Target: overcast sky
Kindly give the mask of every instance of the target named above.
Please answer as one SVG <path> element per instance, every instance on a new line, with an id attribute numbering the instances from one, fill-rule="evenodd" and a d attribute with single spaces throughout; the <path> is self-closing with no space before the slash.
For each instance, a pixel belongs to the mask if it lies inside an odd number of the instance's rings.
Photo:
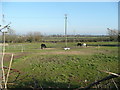
<path id="1" fill-rule="evenodd" d="M 9 23 L 10 22 L 12 23 L 11 26 L 16 32 L 18 34 L 24 34 L 28 32 L 34 31 L 38 31 L 42 33 L 43 34 L 48 34 L 46 35 L 53 34 L 64 34 L 64 14 L 67 14 L 68 18 L 67 27 L 68 25 L 67 32 L 69 34 L 84 34 L 96 35 L 107 34 L 107 28 L 116 29 L 118 29 L 118 2 L 3 2 L 1 3 L 2 7 L 1 6 L 2 10 L 1 12 L 4 14 L 4 23 L 1 18 L 1 20 L 0 23 L 5 24 Z"/>

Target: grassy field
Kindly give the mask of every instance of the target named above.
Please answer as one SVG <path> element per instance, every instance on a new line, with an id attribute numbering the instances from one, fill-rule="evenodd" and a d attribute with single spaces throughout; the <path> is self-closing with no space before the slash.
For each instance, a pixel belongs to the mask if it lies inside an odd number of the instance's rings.
<path id="1" fill-rule="evenodd" d="M 14 53 L 14 59 L 12 64 L 12 68 L 17 70 L 21 72 L 18 78 L 17 77 L 18 72 L 11 73 L 10 77 L 9 78 L 9 82 L 13 83 L 8 85 L 9 88 L 82 88 L 87 86 L 91 83 L 97 80 L 99 80 L 110 74 L 108 74 L 99 70 L 101 70 L 108 71 L 116 73 L 118 73 L 118 47 L 108 47 L 102 46 L 98 47 L 98 46 L 78 47 L 77 48 L 76 43 L 68 43 L 68 47 L 72 48 L 71 49 L 67 51 L 63 49 L 65 45 L 64 43 L 44 43 L 46 44 L 48 48 L 41 50 L 40 48 L 40 44 L 42 43 L 18 43 L 14 44 L 9 44 L 6 48 L 6 54 L 4 60 L 5 66 L 8 66 L 11 54 Z M 102 83 L 98 86 L 103 88 L 110 86 L 115 87 L 114 83 L 110 80 L 109 79 L 110 85 L 104 85 L 109 82 L 107 81 Z M 86 44 L 115 44 L 118 42 L 89 42 Z M 117 83 L 116 79 L 113 80 Z M 98 87 L 97 86 L 93 86 L 96 87 Z"/>
<path id="2" fill-rule="evenodd" d="M 73 37 L 75 36 L 71 37 L 73 36 L 68 36 L 67 38 L 69 42 L 69 40 L 73 41 L 86 40 L 101 40 L 108 39 L 109 41 L 109 37 L 101 36 L 94 37 L 93 35 L 92 37 L 86 36 L 82 37 L 84 36 L 79 36 Z M 59 37 L 55 36 L 57 37 L 47 36 L 49 37 L 43 37 L 42 40 L 45 41 L 43 40 L 48 41 L 64 41 L 65 39 L 64 35 L 63 37 Z"/>

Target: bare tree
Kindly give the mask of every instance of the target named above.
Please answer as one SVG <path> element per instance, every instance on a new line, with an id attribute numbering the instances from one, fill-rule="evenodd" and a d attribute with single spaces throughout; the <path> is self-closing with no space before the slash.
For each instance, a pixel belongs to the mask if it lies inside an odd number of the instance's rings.
<path id="1" fill-rule="evenodd" d="M 109 35 L 111 41 L 117 41 L 118 39 L 118 37 L 120 33 L 120 31 L 114 29 L 114 30 L 107 28 L 108 32 L 108 36 Z"/>
<path id="2" fill-rule="evenodd" d="M 17 37 L 15 33 L 15 30 L 14 30 L 10 28 L 9 27 L 6 35 L 6 42 L 8 42 L 12 43 L 16 41 L 16 37 Z"/>
<path id="3" fill-rule="evenodd" d="M 41 41 L 42 36 L 40 32 L 34 32 L 34 41 L 39 42 L 37 41 Z"/>
<path id="4" fill-rule="evenodd" d="M 38 42 L 42 40 L 42 36 L 40 32 L 29 32 L 26 36 L 27 40 L 26 38 L 26 41 L 33 42 Z"/>

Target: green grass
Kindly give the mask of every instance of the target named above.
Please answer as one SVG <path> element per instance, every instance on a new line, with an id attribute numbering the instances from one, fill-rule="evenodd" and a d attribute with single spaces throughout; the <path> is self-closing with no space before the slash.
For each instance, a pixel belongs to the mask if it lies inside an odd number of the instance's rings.
<path id="1" fill-rule="evenodd" d="M 95 54 L 95 55 L 84 57 L 85 56 L 73 55 L 32 55 L 28 57 L 23 58 L 23 59 L 18 61 L 14 60 L 13 64 L 13 68 L 15 68 L 31 76 L 34 76 L 35 79 L 39 81 L 52 82 L 61 83 L 66 83 L 66 85 L 69 83 L 74 86 L 71 88 L 75 88 L 74 85 L 78 87 L 83 86 L 85 86 L 84 81 L 87 80 L 88 80 L 88 83 L 92 82 L 99 77 L 103 78 L 101 77 L 107 76 L 107 74 L 99 72 L 98 70 L 104 70 L 108 69 L 113 72 L 114 72 L 118 73 L 116 71 L 118 68 L 117 55 L 116 57 L 114 56 L 102 54 Z M 31 80 L 32 77 L 27 77 L 29 80 L 27 81 L 28 83 L 30 79 Z M 44 84 L 41 82 L 40 85 L 44 86 L 45 84 L 44 82 Z M 62 86 L 56 85 L 57 86 L 60 88 Z M 65 89 L 68 86 L 64 86 Z M 53 87 L 54 85 L 54 84 L 50 86 Z M 29 88 L 29 85 L 25 85 L 28 86 Z M 24 81 L 25 80 L 21 81 L 24 82 Z M 48 87 L 47 84 L 46 87 Z M 20 86 L 23 87 L 25 86 Z M 19 85 L 21 85 L 20 83 Z M 22 78 L 22 75 L 21 76 Z M 80 82 L 81 81 L 83 82 Z"/>
<path id="2" fill-rule="evenodd" d="M 14 44 L 9 44 L 9 46 L 6 46 L 6 52 L 13 52 L 11 51 L 16 52 L 21 52 L 23 47 L 23 50 L 28 52 L 29 51 L 31 50 L 35 52 L 40 50 L 40 44 L 42 43 L 16 43 Z M 65 43 L 59 42 L 57 43 L 45 43 L 47 46 L 47 48 L 64 48 L 65 47 Z M 93 44 L 98 45 L 109 44 L 107 45 L 112 44 L 118 44 L 118 42 L 84 42 L 88 44 L 92 44 L 95 45 Z M 73 48 L 75 48 L 77 44 L 77 42 L 70 42 L 66 45 L 68 45 L 68 47 Z"/>
<path id="3" fill-rule="evenodd" d="M 94 40 L 101 39 L 102 40 L 106 38 L 107 39 L 109 39 L 109 37 L 101 37 L 103 36 L 97 37 L 82 37 L 78 36 L 80 37 L 67 37 L 68 40 L 82 40 L 89 39 Z M 50 41 L 60 41 L 65 40 L 65 37 L 44 37 L 43 40 Z"/>
<path id="4" fill-rule="evenodd" d="M 88 44 L 94 44 L 92 45 L 96 44 L 101 45 L 107 44 L 108 45 L 114 44 L 118 44 L 118 42 L 85 42 Z"/>
<path id="5" fill-rule="evenodd" d="M 20 44 L 10 44 L 10 46 L 6 47 L 6 52 L 9 53 L 14 53 L 15 55 L 12 66 L 12 68 L 19 70 L 21 73 L 18 79 L 14 82 L 16 84 L 14 85 L 9 85 L 9 88 L 29 88 L 34 87 L 37 83 L 38 87 L 43 87 L 50 88 L 48 87 L 61 88 L 66 88 L 69 86 L 72 88 L 84 87 L 88 85 L 96 80 L 98 80 L 106 76 L 108 76 L 108 74 L 98 71 L 100 70 L 106 70 L 111 72 L 118 73 L 118 48 L 116 47 L 89 47 L 85 48 L 81 47 L 77 47 L 76 48 L 75 43 L 69 43 L 69 47 L 71 47 L 71 50 L 67 51 L 63 51 L 64 43 L 44 43 L 51 49 L 47 49 L 41 50 L 40 47 L 40 43 L 27 43 L 29 44 L 24 43 L 23 46 L 25 48 L 24 52 L 21 52 L 21 48 Z M 14 76 L 12 73 L 9 78 L 9 82 L 11 82 L 15 79 L 15 75 L 17 75 L 17 73 L 14 73 Z M 8 62 L 6 59 L 5 64 L 7 67 Z M 87 81 L 87 82 L 84 81 L 88 80 Z"/>

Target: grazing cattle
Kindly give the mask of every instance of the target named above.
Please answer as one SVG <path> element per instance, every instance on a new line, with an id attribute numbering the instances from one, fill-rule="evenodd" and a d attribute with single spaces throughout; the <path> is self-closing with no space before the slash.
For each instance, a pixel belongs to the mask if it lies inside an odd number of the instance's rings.
<path id="1" fill-rule="evenodd" d="M 45 44 L 41 44 L 41 49 L 47 48 L 46 47 L 46 45 Z"/>
<path id="2" fill-rule="evenodd" d="M 80 46 L 87 47 L 87 44 L 85 43 L 81 44 L 83 43 L 77 43 L 77 46 Z"/>
<path id="3" fill-rule="evenodd" d="M 77 43 L 77 46 L 82 46 L 82 43 Z"/>
<path id="4" fill-rule="evenodd" d="M 83 47 L 87 47 L 87 44 L 85 43 L 82 44 Z"/>
<path id="5" fill-rule="evenodd" d="M 64 50 L 70 50 L 70 48 L 64 48 Z"/>

